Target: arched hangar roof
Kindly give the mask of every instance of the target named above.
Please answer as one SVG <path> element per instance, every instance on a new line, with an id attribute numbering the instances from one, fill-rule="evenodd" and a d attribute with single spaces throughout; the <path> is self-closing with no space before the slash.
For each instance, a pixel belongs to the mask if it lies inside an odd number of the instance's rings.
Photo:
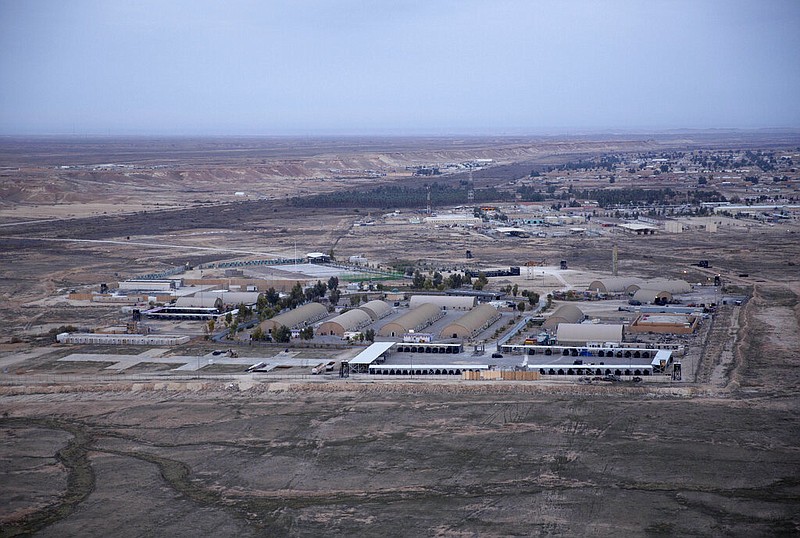
<path id="1" fill-rule="evenodd" d="M 631 293 L 636 290 L 629 289 L 633 286 L 641 287 L 642 279 L 633 277 L 611 277 L 593 281 L 589 284 L 588 289 L 590 291 L 595 291 L 601 293 Z"/>
<path id="2" fill-rule="evenodd" d="M 441 308 L 434 304 L 426 303 L 415 308 L 391 322 L 383 326 L 379 332 L 379 336 L 389 336 L 393 333 L 396 336 L 406 333 L 412 330 L 417 331 L 429 325 L 438 319 L 444 314 Z"/>
<path id="3" fill-rule="evenodd" d="M 263 330 L 270 331 L 275 328 L 282 325 L 291 329 L 300 327 L 314 322 L 327 316 L 328 312 L 327 308 L 319 303 L 314 302 L 306 304 L 262 322 L 261 326 Z"/>
<path id="4" fill-rule="evenodd" d="M 364 311 L 370 316 L 373 321 L 380 319 L 388 315 L 392 312 L 392 307 L 386 302 L 382 300 L 372 300 L 359 307 L 359 309 Z"/>
<path id="5" fill-rule="evenodd" d="M 477 298 L 473 296 L 455 296 L 433 295 L 413 295 L 410 299 L 409 305 L 412 309 L 424 304 L 433 304 L 445 309 L 453 309 L 468 310 L 473 308 L 477 302 Z"/>
<path id="6" fill-rule="evenodd" d="M 359 309 L 352 309 L 337 316 L 321 324 L 318 331 L 321 334 L 335 334 L 339 336 L 343 336 L 344 332 L 359 330 L 372 322 L 372 319 L 366 311 Z"/>
<path id="7" fill-rule="evenodd" d="M 557 340 L 559 345 L 572 344 L 580 345 L 590 342 L 614 342 L 618 343 L 622 341 L 624 325 L 597 324 L 591 323 L 578 324 L 562 323 L 558 325 L 557 334 Z"/>
<path id="8" fill-rule="evenodd" d="M 561 323 L 580 323 L 585 317 L 585 315 L 581 309 L 572 304 L 565 304 L 558 307 L 547 319 L 543 324 L 543 327 L 547 329 L 554 329 Z"/>
<path id="9" fill-rule="evenodd" d="M 454 336 L 457 338 L 470 338 L 492 324 L 501 317 L 500 313 L 492 305 L 484 304 L 476 307 L 442 329 L 441 334 L 442 338 L 449 338 Z"/>
<path id="10" fill-rule="evenodd" d="M 658 298 L 662 298 L 668 300 L 668 301 L 672 299 L 672 295 L 670 292 L 657 289 L 647 288 L 641 288 L 635 292 L 632 298 L 634 300 L 646 304 L 653 303 Z"/>
<path id="11" fill-rule="evenodd" d="M 692 289 L 691 284 L 684 280 L 678 279 L 653 279 L 645 282 L 642 286 L 644 288 L 666 292 L 672 294 L 689 293 Z"/>

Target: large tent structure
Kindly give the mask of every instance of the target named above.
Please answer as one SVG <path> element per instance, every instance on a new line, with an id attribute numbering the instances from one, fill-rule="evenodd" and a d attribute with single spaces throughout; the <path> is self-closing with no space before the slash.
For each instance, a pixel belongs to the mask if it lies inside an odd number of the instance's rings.
<path id="1" fill-rule="evenodd" d="M 304 327 L 327 316 L 328 312 L 327 308 L 319 303 L 313 302 L 301 306 L 262 322 L 260 326 L 265 333 L 271 334 L 273 330 L 281 326 L 285 326 L 292 329 Z"/>
<path id="2" fill-rule="evenodd" d="M 585 315 L 581 309 L 574 305 L 570 304 L 566 304 L 558 307 L 545 321 L 542 326 L 544 329 L 553 330 L 561 323 L 579 323 L 584 320 Z"/>
<path id="3" fill-rule="evenodd" d="M 345 332 L 356 331 L 368 325 L 373 321 L 369 314 L 363 310 L 359 309 L 354 309 L 343 313 L 321 324 L 317 332 L 320 335 L 334 335 L 342 337 Z"/>
<path id="4" fill-rule="evenodd" d="M 476 306 L 477 298 L 473 296 L 456 296 L 434 295 L 414 295 L 410 297 L 409 306 L 413 309 L 423 304 L 433 304 L 445 310 L 469 310 Z"/>
<path id="5" fill-rule="evenodd" d="M 370 317 L 372 321 L 376 321 L 388 315 L 392 312 L 392 307 L 387 302 L 380 300 L 372 300 L 359 307 L 359 309 L 365 311 Z"/>
<path id="6" fill-rule="evenodd" d="M 379 331 L 379 336 L 390 337 L 394 337 L 401 336 L 411 331 L 419 331 L 430 325 L 446 314 L 438 305 L 427 303 L 411 310 L 405 314 L 385 325 Z"/>
<path id="7" fill-rule="evenodd" d="M 471 338 L 490 326 L 498 320 L 502 315 L 492 305 L 484 304 L 476 307 L 442 329 L 441 334 L 441 338 Z"/>
<path id="8" fill-rule="evenodd" d="M 616 324 L 605 324 L 585 323 L 581 324 L 561 323 L 557 329 L 556 337 L 559 345 L 585 345 L 589 342 L 614 343 L 617 344 L 621 343 L 623 339 L 624 326 Z"/>

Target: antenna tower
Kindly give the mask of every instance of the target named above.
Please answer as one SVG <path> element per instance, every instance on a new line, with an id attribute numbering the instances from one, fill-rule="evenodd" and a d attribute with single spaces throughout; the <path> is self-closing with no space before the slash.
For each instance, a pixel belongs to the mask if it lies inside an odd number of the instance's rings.
<path id="1" fill-rule="evenodd" d="M 429 185 L 427 188 L 427 215 L 430 216 L 432 212 L 431 205 L 431 190 Z"/>
<path id="2" fill-rule="evenodd" d="M 615 242 L 612 249 L 612 275 L 617 277 L 618 273 L 618 248 Z"/>

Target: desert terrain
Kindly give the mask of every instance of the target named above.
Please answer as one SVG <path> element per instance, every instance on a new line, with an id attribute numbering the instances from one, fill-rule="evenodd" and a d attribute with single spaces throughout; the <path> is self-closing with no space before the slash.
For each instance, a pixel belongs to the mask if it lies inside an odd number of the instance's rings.
<path id="1" fill-rule="evenodd" d="M 569 189 L 610 188 L 608 171 L 557 170 L 558 166 L 611 155 L 630 160 L 682 154 L 763 151 L 780 157 L 799 153 L 800 139 L 787 133 L 542 139 L 389 139 L 95 140 L 11 139 L 0 141 L 0 319 L 5 329 L 0 342 L 0 508 L 0 535 L 254 535 L 496 536 L 531 535 L 790 536 L 800 532 L 800 404 L 797 396 L 800 337 L 800 224 L 795 218 L 775 223 L 730 217 L 709 234 L 699 215 L 687 216 L 684 233 L 643 237 L 622 233 L 509 237 L 484 231 L 414 226 L 382 206 L 306 207 L 295 199 L 329 193 L 366 191 L 384 185 L 461 187 L 472 179 L 476 189 L 526 187 L 541 170 L 553 196 L 546 205 L 569 200 Z M 63 326 L 94 327 L 121 322 L 118 305 L 76 305 L 65 294 L 177 266 L 315 251 L 365 255 L 385 267 L 404 265 L 459 270 L 468 263 L 488 267 L 523 265 L 527 260 L 566 261 L 583 275 L 581 282 L 610 273 L 612 245 L 618 246 L 620 274 L 704 282 L 720 273 L 729 292 L 747 297 L 743 304 L 720 307 L 692 345 L 692 369 L 682 383 L 583 385 L 568 381 L 516 382 L 465 382 L 458 380 L 379 380 L 238 375 L 170 376 L 154 367 L 122 375 L 108 374 L 101 364 L 80 367 L 57 361 L 77 349 L 53 344 L 53 330 Z M 766 184 L 783 190 L 756 194 L 797 203 L 798 175 L 786 164 L 775 180 L 743 181 L 751 172 L 698 172 L 728 197 L 747 197 Z M 660 167 L 615 172 L 614 185 L 646 189 L 668 185 L 684 194 L 704 188 L 676 166 L 657 175 Z M 491 158 L 491 165 L 426 177 L 420 168 Z M 559 284 L 500 277 L 489 282 L 488 290 L 514 283 L 547 294 Z M 424 216 L 425 206 L 397 207 L 402 217 Z M 210 346 L 197 339 L 189 345 L 204 350 Z M 711 260 L 712 268 L 697 267 L 697 260 Z"/>

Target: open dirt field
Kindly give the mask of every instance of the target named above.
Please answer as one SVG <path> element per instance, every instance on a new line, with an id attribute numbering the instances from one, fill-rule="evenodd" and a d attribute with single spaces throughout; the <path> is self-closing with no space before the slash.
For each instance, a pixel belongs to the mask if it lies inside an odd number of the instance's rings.
<path id="1" fill-rule="evenodd" d="M 481 233 L 386 223 L 354 227 L 371 209 L 292 209 L 274 199 L 196 204 L 174 184 L 165 185 L 161 202 L 177 205 L 169 210 L 96 215 L 23 213 L 36 197 L 6 205 L 16 225 L 0 227 L 0 320 L 6 329 L 0 352 L 0 537 L 34 533 L 40 536 L 322 536 L 498 536 L 521 535 L 791 536 L 800 533 L 800 358 L 800 276 L 790 261 L 800 259 L 797 225 L 722 226 L 715 234 L 698 229 L 646 237 L 619 234 L 596 237 L 491 237 Z M 613 243 L 618 244 L 620 274 L 704 281 L 720 272 L 731 290 L 752 297 L 741 306 L 724 307 L 705 329 L 708 341 L 692 350 L 691 382 L 640 386 L 586 386 L 569 383 L 326 380 L 191 377 L 169 379 L 152 370 L 133 376 L 98 375 L 106 363 L 91 365 L 91 372 L 56 360 L 75 348 L 50 347 L 49 329 L 68 324 L 119 324 L 118 305 L 77 307 L 62 297 L 69 289 L 94 289 L 99 284 L 188 263 L 290 254 L 295 250 L 364 254 L 382 264 L 405 261 L 455 269 L 463 265 L 465 249 L 473 250 L 476 265 L 500 267 L 545 259 L 550 265 L 564 258 L 581 276 L 567 279 L 578 288 L 592 277 L 610 274 Z M 271 160 L 316 159 L 318 170 L 353 168 L 354 153 L 384 154 L 379 143 L 357 150 L 332 141 L 305 146 L 276 141 L 274 148 L 196 143 L 175 148 L 154 146 L 145 158 L 121 141 L 100 153 L 93 145 L 40 148 L 23 160 L 14 146 L 5 145 L 0 153 L 7 167 L 38 168 L 30 177 L 48 178 L 42 167 L 130 161 L 146 166 L 172 159 L 192 177 L 204 175 L 209 167 L 270 166 Z M 488 142 L 464 141 L 454 150 L 439 141 L 397 143 L 392 166 L 462 156 L 530 163 L 598 151 L 592 144 L 531 149 L 520 141 L 492 148 Z M 546 292 L 564 284 L 552 276 L 543 282 L 520 278 L 495 281 Z M 305 186 L 265 176 L 261 180 L 281 197 Z M 155 189 L 151 178 L 117 185 L 121 201 L 141 187 Z M 714 261 L 708 271 L 691 265 L 702 258 Z M 351 180 L 331 178 L 332 190 Z M 204 189 L 221 178 L 209 173 Z M 4 177 L 6 192 L 19 188 Z M 142 351 L 116 348 L 115 353 Z"/>

